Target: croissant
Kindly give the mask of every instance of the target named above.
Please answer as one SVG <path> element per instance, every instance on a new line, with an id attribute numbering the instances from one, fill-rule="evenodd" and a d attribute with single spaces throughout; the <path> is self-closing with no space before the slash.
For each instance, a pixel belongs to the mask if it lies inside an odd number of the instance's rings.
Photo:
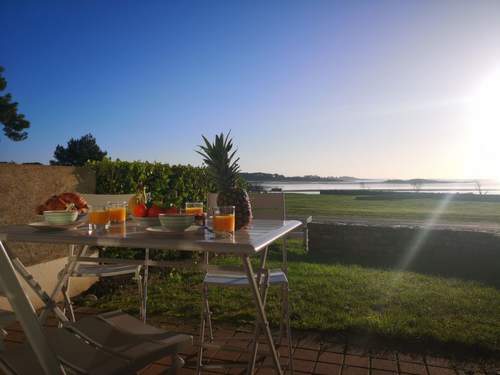
<path id="1" fill-rule="evenodd" d="M 42 215 L 44 211 L 59 210 L 65 210 L 67 206 L 66 202 L 59 198 L 59 196 L 55 195 L 51 197 L 45 202 L 45 203 L 37 207 L 37 213 Z"/>
<path id="2" fill-rule="evenodd" d="M 75 205 L 75 206 L 80 212 L 84 211 L 88 209 L 88 207 L 87 203 L 84 198 L 79 195 L 80 194 L 70 192 L 66 192 L 61 194 L 58 197 L 67 203 L 71 203 Z"/>
<path id="3" fill-rule="evenodd" d="M 88 208 L 87 202 L 77 193 L 66 192 L 59 195 L 54 195 L 48 199 L 45 203 L 37 207 L 37 214 L 43 214 L 43 211 L 56 210 L 65 210 L 72 205 L 76 209 L 81 213 L 87 212 Z"/>

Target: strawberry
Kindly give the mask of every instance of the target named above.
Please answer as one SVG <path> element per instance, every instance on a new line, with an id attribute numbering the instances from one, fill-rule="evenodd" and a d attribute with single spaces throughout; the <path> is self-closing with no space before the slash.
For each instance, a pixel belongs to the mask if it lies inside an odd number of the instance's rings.
<path id="1" fill-rule="evenodd" d="M 139 204 L 135 206 L 133 210 L 133 215 L 137 217 L 144 217 L 148 216 L 148 209 L 146 205 L 144 204 Z"/>
<path id="2" fill-rule="evenodd" d="M 148 209 L 147 216 L 150 217 L 158 217 L 158 216 L 161 212 L 161 208 L 154 204 Z"/>

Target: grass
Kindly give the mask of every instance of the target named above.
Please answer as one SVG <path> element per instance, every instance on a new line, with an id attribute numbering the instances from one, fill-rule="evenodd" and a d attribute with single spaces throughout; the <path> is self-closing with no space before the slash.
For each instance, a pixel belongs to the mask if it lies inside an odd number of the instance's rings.
<path id="1" fill-rule="evenodd" d="M 289 216 L 305 217 L 310 215 L 317 217 L 370 218 L 416 220 L 427 220 L 440 205 L 442 197 L 410 199 L 389 199 L 385 198 L 365 200 L 357 199 L 357 195 L 319 195 L 295 194 L 291 193 L 286 195 L 287 212 Z M 451 200 L 438 219 L 442 222 L 461 223 L 492 222 L 500 222 L 500 202 Z"/>
<path id="2" fill-rule="evenodd" d="M 327 332 L 353 332 L 390 339 L 406 340 L 410 342 L 425 343 L 430 342 L 479 348 L 496 352 L 500 352 L 500 291 L 477 283 L 422 275 L 414 273 L 379 270 L 333 264 L 319 264 L 304 253 L 298 242 L 291 241 L 289 267 L 291 288 L 292 324 L 294 328 Z M 192 324 L 198 324 L 201 301 L 200 284 L 202 277 L 200 273 L 174 270 L 167 274 L 156 274 L 150 284 L 148 312 L 151 317 L 178 318 Z M 215 321 L 240 325 L 254 321 L 254 310 L 248 290 L 232 288 L 210 290 L 210 299 Z M 101 309 L 122 309 L 138 314 L 138 301 L 135 285 L 131 283 L 99 290 L 99 285 L 92 291 L 101 297 L 95 302 L 86 301 L 85 304 Z M 278 294 L 274 290 L 270 295 L 269 316 L 272 324 L 277 325 L 279 314 Z M 279 253 L 275 249 L 270 254 L 271 265 L 279 266 Z M 226 264 L 237 263 L 237 259 L 224 257 L 218 259 L 218 263 Z"/>

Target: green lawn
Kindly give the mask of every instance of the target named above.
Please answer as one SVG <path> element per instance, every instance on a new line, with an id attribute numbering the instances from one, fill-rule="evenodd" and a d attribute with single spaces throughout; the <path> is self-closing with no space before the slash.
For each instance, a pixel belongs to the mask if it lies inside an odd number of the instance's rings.
<path id="1" fill-rule="evenodd" d="M 500 352 L 500 291 L 477 283 L 422 275 L 408 272 L 398 272 L 370 269 L 354 266 L 317 264 L 303 252 L 298 242 L 292 241 L 290 263 L 291 300 L 293 316 L 292 323 L 295 328 L 326 332 L 353 331 L 357 333 L 375 335 L 382 338 L 395 338 L 420 343 L 432 342 L 470 346 Z M 201 301 L 200 290 L 201 273 L 174 270 L 168 274 L 156 274 L 150 284 L 148 311 L 153 320 L 159 316 L 179 318 L 197 326 Z M 248 290 L 225 288 L 211 291 L 210 298 L 215 320 L 235 324 L 253 322 L 254 312 Z M 135 284 L 117 285 L 113 288 L 96 286 L 92 292 L 100 296 L 97 302 L 80 302 L 101 309 L 122 309 L 138 314 L 138 302 Z M 276 293 L 271 293 L 269 311 L 272 324 L 276 324 L 279 312 Z M 271 264 L 278 265 L 279 255 L 274 249 L 271 254 Z M 232 258 L 220 258 L 219 263 L 233 263 L 238 261 Z"/>
<path id="2" fill-rule="evenodd" d="M 426 220 L 441 206 L 442 198 L 394 199 L 389 199 L 382 197 L 378 199 L 357 199 L 356 195 L 319 195 L 296 194 L 286 194 L 287 211 L 289 216 L 305 217 L 310 215 L 317 217 L 370 218 L 415 220 Z M 438 221 L 447 222 L 500 222 L 500 202 L 456 201 L 451 200 L 444 208 Z"/>

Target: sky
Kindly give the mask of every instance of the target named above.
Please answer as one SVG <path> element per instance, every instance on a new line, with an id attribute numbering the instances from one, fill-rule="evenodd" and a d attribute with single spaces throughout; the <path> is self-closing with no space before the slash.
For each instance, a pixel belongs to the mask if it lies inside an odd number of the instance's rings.
<path id="1" fill-rule="evenodd" d="M 31 123 L 27 141 L 13 142 L 0 135 L 0 161 L 49 162 L 56 146 L 90 132 L 111 158 L 201 165 L 201 157 L 194 152 L 203 135 L 210 137 L 230 130 L 238 149 L 242 170 L 298 175 L 351 176 L 370 178 L 500 178 L 500 85 L 500 1 L 419 0 L 411 1 L 148 1 L 21 1 L 1 0 L 0 5 L 2 24 L 0 35 L 0 65 L 4 67 L 9 91 Z"/>

